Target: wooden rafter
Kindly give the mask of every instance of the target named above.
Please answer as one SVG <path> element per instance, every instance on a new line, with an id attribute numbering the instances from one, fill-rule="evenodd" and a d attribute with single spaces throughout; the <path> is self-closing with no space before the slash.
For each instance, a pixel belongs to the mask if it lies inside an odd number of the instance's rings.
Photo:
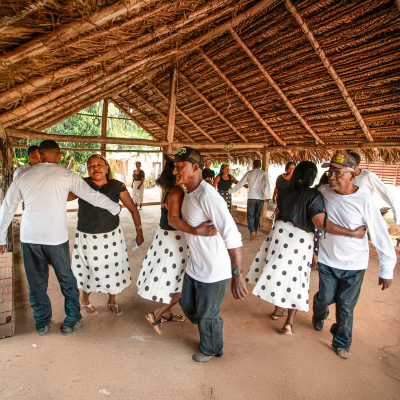
<path id="1" fill-rule="evenodd" d="M 149 100 L 145 98 L 136 91 L 134 89 L 130 89 L 127 93 L 129 94 L 133 94 L 136 98 L 145 103 L 148 107 L 152 109 L 152 111 L 158 114 L 160 114 L 165 121 L 167 120 L 167 115 L 166 115 L 160 110 L 152 104 Z M 175 124 L 175 129 L 183 136 L 187 138 L 189 141 L 193 141 L 189 135 L 186 132 L 176 125 Z"/>
<path id="2" fill-rule="evenodd" d="M 190 87 L 193 92 L 197 94 L 197 96 L 201 98 L 217 116 L 223 120 L 225 124 L 237 134 L 243 141 L 248 142 L 247 138 L 221 113 L 215 108 L 212 104 L 195 86 L 180 70 L 179 74 L 184 82 Z"/>
<path id="3" fill-rule="evenodd" d="M 212 142 L 216 141 L 205 131 L 194 121 L 178 106 L 176 106 L 176 110 L 186 119 L 199 131 L 205 136 Z M 157 87 L 149 80 L 150 81 L 148 81 L 150 85 L 160 96 L 164 98 L 164 100 L 168 102 L 169 100 L 167 96 Z"/>
<path id="4" fill-rule="evenodd" d="M 261 116 L 258 112 L 238 89 L 220 69 L 212 60 L 212 59 L 205 54 L 201 49 L 200 51 L 201 54 L 208 63 L 218 74 L 225 82 L 236 94 L 248 108 L 253 114 L 257 119 L 267 130 L 276 140 L 280 145 L 285 145 L 285 143 L 274 131 L 268 124 Z"/>
<path id="5" fill-rule="evenodd" d="M 230 32 L 233 37 L 240 46 L 247 54 L 257 67 L 265 78 L 278 94 L 281 98 L 287 107 L 294 115 L 304 127 L 314 138 L 319 144 L 324 144 L 324 142 L 314 131 L 303 117 L 299 113 L 281 89 L 259 61 L 252 52 L 233 29 L 234 28 L 230 28 Z"/>
<path id="6" fill-rule="evenodd" d="M 162 150 L 158 150 L 126 149 L 106 149 L 107 154 L 108 153 L 158 153 L 162 152 Z M 91 148 L 75 148 L 64 147 L 60 148 L 61 151 L 82 152 L 99 152 L 103 151 L 101 149 Z M 27 145 L 20 145 L 16 144 L 18 145 L 13 145 L 13 148 L 16 148 L 27 149 L 31 146 Z"/>
<path id="7" fill-rule="evenodd" d="M 295 7 L 290 0 L 284 0 L 286 7 L 296 20 L 305 35 L 318 55 L 330 75 L 333 79 L 343 97 L 360 126 L 368 141 L 373 141 L 373 139 L 370 131 L 352 98 L 348 92 L 344 83 L 330 62 L 326 54 L 319 44 L 317 40 L 302 17 L 300 16 Z"/>
<path id="8" fill-rule="evenodd" d="M 170 81 L 168 102 L 168 106 L 166 126 L 166 138 L 169 143 L 173 143 L 174 137 L 176 122 L 175 120 L 176 114 L 178 82 L 178 76 L 177 69 L 175 66 L 170 73 Z M 172 152 L 172 148 L 169 147 L 168 151 Z"/>

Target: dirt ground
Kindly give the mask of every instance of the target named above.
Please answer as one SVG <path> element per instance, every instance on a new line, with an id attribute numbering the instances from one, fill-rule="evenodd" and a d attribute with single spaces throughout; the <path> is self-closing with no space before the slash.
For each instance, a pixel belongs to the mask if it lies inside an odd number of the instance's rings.
<path id="1" fill-rule="evenodd" d="M 244 302 L 235 302 L 228 291 L 221 312 L 225 322 L 224 330 L 225 344 L 223 357 L 204 364 L 198 364 L 191 360 L 191 354 L 198 351 L 198 331 L 190 322 L 163 324 L 163 336 L 156 335 L 144 316 L 157 305 L 138 297 L 135 283 L 142 261 L 156 231 L 159 219 L 159 206 L 146 207 L 141 212 L 146 241 L 130 258 L 132 285 L 116 298 L 124 311 L 124 316 L 116 317 L 106 308 L 107 297 L 100 294 L 92 294 L 92 302 L 99 312 L 99 316 L 94 318 L 84 317 L 85 328 L 67 337 L 61 335 L 59 329 L 64 318 L 63 300 L 55 275 L 51 273 L 48 292 L 53 305 L 53 323 L 49 335 L 42 337 L 37 334 L 28 300 L 27 285 L 22 263 L 18 240 L 16 240 L 16 329 L 14 338 L 0 340 L 0 399 L 80 400 L 189 399 L 394 399 L 400 399 L 400 270 L 396 269 L 394 283 L 389 290 L 382 292 L 377 284 L 378 262 L 371 261 L 355 313 L 354 337 L 350 359 L 344 360 L 337 357 L 330 347 L 331 339 L 329 328 L 334 317 L 334 308 L 323 332 L 316 332 L 311 325 L 311 312 L 298 314 L 293 336 L 281 336 L 277 332 L 284 322 L 269 319 L 273 306 L 250 294 Z M 246 272 L 266 235 L 260 234 L 256 242 L 249 242 L 246 228 L 241 226 L 244 243 L 244 269 Z M 121 222 L 129 247 L 134 235 L 131 218 L 126 209 L 122 211 Z M 68 216 L 70 240 L 72 241 L 77 221 L 75 212 Z M 313 271 L 311 277 L 310 300 L 317 290 L 318 280 L 317 272 Z M 14 233 L 18 239 L 18 222 Z"/>

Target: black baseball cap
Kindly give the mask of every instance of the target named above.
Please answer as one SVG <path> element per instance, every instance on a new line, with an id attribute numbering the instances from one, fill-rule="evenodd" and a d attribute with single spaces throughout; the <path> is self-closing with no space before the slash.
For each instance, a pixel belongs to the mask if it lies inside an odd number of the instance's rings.
<path id="1" fill-rule="evenodd" d="M 347 153 L 337 153 L 331 160 L 329 163 L 323 163 L 321 167 L 323 168 L 327 168 L 331 166 L 338 168 L 349 168 L 353 170 L 354 171 L 357 165 L 357 163 L 354 157 Z"/>
<path id="2" fill-rule="evenodd" d="M 200 152 L 195 149 L 188 147 L 184 146 L 176 155 L 175 153 L 174 160 L 176 162 L 183 162 L 187 161 L 193 164 L 195 163 L 199 165 L 200 169 L 204 169 L 204 160 Z"/>

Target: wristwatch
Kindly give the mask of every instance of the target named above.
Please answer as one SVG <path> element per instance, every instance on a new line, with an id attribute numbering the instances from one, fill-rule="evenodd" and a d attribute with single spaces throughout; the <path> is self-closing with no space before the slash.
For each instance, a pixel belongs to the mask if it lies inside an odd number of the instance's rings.
<path id="1" fill-rule="evenodd" d="M 236 268 L 232 270 L 232 275 L 238 275 L 242 273 L 242 270 L 237 268 Z"/>
<path id="2" fill-rule="evenodd" d="M 138 225 L 140 226 L 136 226 L 136 229 L 142 230 L 142 225 Z"/>

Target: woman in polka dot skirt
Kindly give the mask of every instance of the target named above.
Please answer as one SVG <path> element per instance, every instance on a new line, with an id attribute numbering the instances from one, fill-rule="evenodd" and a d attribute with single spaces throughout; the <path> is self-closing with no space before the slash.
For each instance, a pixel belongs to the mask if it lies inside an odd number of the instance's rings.
<path id="1" fill-rule="evenodd" d="M 215 228 L 211 225 L 211 221 L 207 221 L 195 229 L 181 219 L 181 206 L 184 195 L 183 189 L 176 185 L 176 177 L 173 173 L 174 169 L 174 163 L 169 157 L 165 156 L 166 162 L 164 169 L 157 183 L 163 190 L 160 224 L 152 244 L 148 250 L 142 265 L 137 282 L 138 294 L 145 299 L 159 302 L 163 304 L 145 316 L 159 335 L 161 332 L 162 322 L 181 322 L 186 319 L 182 316 L 172 313 L 172 307 L 179 302 L 186 265 L 189 259 L 188 248 L 183 232 L 204 236 L 213 236 L 217 233 Z"/>
<path id="2" fill-rule="evenodd" d="M 258 252 L 246 277 L 246 281 L 255 285 L 253 294 L 276 306 L 271 319 L 276 320 L 283 316 L 283 309 L 288 307 L 288 313 L 286 321 L 280 332 L 291 335 L 297 310 L 307 312 L 309 308 L 309 287 L 310 271 L 313 253 L 313 241 L 315 227 L 332 234 L 355 237 L 362 237 L 366 231 L 361 227 L 354 231 L 345 228 L 332 223 L 326 219 L 323 197 L 317 190 L 310 188 L 317 175 L 317 169 L 315 164 L 309 161 L 304 161 L 299 164 L 294 171 L 290 186 L 279 193 L 277 209 L 277 219 L 274 227 Z"/>
<path id="3" fill-rule="evenodd" d="M 89 298 L 91 292 L 105 293 L 109 295 L 108 307 L 115 315 L 120 316 L 123 312 L 120 306 L 115 302 L 115 296 L 130 284 L 131 280 L 128 255 L 124 236 L 119 224 L 119 215 L 114 216 L 107 211 L 91 205 L 79 198 L 78 225 L 72 253 L 72 270 L 77 280 L 79 288 L 83 290 L 80 303 L 82 311 L 89 316 L 95 316 L 99 314 L 90 303 Z M 144 240 L 139 213 L 124 184 L 117 180 L 112 179 L 112 172 L 106 159 L 99 155 L 92 155 L 87 162 L 90 177 L 85 179 L 91 188 L 105 195 L 115 202 L 121 201 L 131 213 L 137 232 L 136 240 L 139 246 Z M 70 192 L 69 201 L 77 197 Z"/>

